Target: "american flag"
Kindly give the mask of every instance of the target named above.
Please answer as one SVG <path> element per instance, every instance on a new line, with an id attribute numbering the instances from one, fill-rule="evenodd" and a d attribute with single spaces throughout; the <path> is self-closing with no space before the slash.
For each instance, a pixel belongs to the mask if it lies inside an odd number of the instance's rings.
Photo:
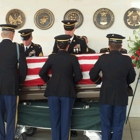
<path id="1" fill-rule="evenodd" d="M 40 78 L 38 74 L 40 70 L 44 64 L 47 60 L 48 57 L 27 57 L 26 59 L 27 61 L 28 69 L 26 78 L 24 84 L 24 86 L 32 86 L 43 85 L 45 84 L 43 80 Z M 78 58 L 78 60 L 80 64 L 83 76 L 83 79 L 78 83 L 81 84 L 92 84 L 94 83 L 90 80 L 89 73 L 90 69 L 92 68 L 98 59 L 101 54 L 82 54 L 80 55 L 76 55 Z M 51 73 L 50 74 L 51 76 Z"/>

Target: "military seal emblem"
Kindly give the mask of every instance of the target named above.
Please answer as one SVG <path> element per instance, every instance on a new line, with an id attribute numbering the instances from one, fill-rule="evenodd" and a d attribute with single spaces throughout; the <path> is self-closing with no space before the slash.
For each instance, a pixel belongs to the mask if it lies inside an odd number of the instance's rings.
<path id="1" fill-rule="evenodd" d="M 54 23 L 54 16 L 52 12 L 50 10 L 46 9 L 41 9 L 37 11 L 34 17 L 34 22 L 37 27 L 43 30 L 46 30 L 50 28 L 50 26 L 51 28 Z"/>
<path id="2" fill-rule="evenodd" d="M 98 9 L 95 13 L 93 17 L 93 21 L 96 26 L 97 27 L 101 29 L 106 29 L 110 27 L 111 27 L 114 22 L 114 15 L 112 11 L 106 8 L 100 8 L 102 9 Z"/>
<path id="3" fill-rule="evenodd" d="M 25 23 L 25 17 L 24 13 L 20 10 L 16 9 L 13 9 L 9 11 L 6 16 L 6 23 L 9 24 L 17 25 L 18 27 L 15 29 L 19 29 L 23 27 Z"/>
<path id="4" fill-rule="evenodd" d="M 139 28 L 140 24 L 140 9 L 136 8 L 129 8 L 131 9 L 127 10 L 124 16 L 124 22 L 126 26 L 132 29 L 136 29 Z"/>
<path id="5" fill-rule="evenodd" d="M 83 21 L 83 16 L 81 12 L 79 10 L 75 9 L 71 9 L 67 11 L 64 16 L 64 20 L 77 20 L 77 22 L 75 26 L 75 28 L 78 28 L 82 25 Z"/>

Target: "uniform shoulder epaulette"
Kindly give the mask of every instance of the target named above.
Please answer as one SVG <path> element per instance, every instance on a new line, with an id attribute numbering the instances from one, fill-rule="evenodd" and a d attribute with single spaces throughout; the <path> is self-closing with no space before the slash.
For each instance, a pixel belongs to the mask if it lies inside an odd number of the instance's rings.
<path id="1" fill-rule="evenodd" d="M 34 46 L 39 46 L 41 45 L 37 44 L 33 43 Z"/>
<path id="2" fill-rule="evenodd" d="M 127 50 L 123 48 L 119 51 L 122 53 L 127 53 Z"/>
<path id="3" fill-rule="evenodd" d="M 85 40 L 81 37 L 83 36 L 80 36 L 76 35 L 76 37 L 82 40 Z"/>
<path id="4" fill-rule="evenodd" d="M 22 43 L 12 42 L 19 45 L 23 44 Z"/>
<path id="5" fill-rule="evenodd" d="M 23 46 L 25 45 L 22 43 L 18 43 L 18 45 Z"/>
<path id="6" fill-rule="evenodd" d="M 34 48 L 35 47 L 42 48 L 40 44 L 35 44 L 33 43 Z"/>
<path id="7" fill-rule="evenodd" d="M 103 48 L 100 50 L 108 50 L 108 48 Z"/>
<path id="8" fill-rule="evenodd" d="M 57 53 L 53 53 L 53 52 L 49 55 L 54 54 L 55 54 Z"/>
<path id="9" fill-rule="evenodd" d="M 104 53 L 109 52 L 109 48 L 102 48 L 101 50 L 100 48 L 100 53 Z"/>
<path id="10" fill-rule="evenodd" d="M 47 56 L 50 57 L 51 57 L 57 54 L 58 53 L 52 53 Z"/>
<path id="11" fill-rule="evenodd" d="M 70 55 L 72 55 L 76 56 L 76 54 L 70 53 Z"/>

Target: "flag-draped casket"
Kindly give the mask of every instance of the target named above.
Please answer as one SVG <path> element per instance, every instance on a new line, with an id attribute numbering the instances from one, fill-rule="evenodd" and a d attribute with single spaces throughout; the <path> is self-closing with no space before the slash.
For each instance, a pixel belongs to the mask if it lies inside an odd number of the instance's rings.
<path id="1" fill-rule="evenodd" d="M 29 87 L 24 87 L 21 91 L 20 97 L 21 103 L 19 103 L 18 110 L 18 124 L 23 125 L 35 127 L 48 128 L 50 128 L 50 123 L 49 119 L 50 117 L 47 100 L 41 100 L 47 98 L 43 96 L 44 92 L 44 88 L 39 88 L 41 87 L 36 85 L 43 85 L 45 84 L 43 80 L 38 75 L 40 70 L 46 61 L 47 61 L 48 57 L 29 57 L 27 58 L 28 70 L 26 78 L 24 85 Z M 85 130 L 99 130 L 100 132 L 100 126 L 99 107 L 98 102 L 88 102 L 88 103 L 90 107 L 85 109 L 85 105 L 87 105 L 87 101 L 84 101 L 86 102 L 79 100 L 81 101 L 75 101 L 74 108 L 72 114 L 71 127 L 72 129 Z M 99 90 L 95 90 L 95 88 L 92 81 L 90 81 L 89 72 L 96 62 L 101 54 L 84 54 L 80 55 L 77 55 L 81 68 L 83 76 L 83 79 L 80 81 L 78 86 L 81 86 L 82 83 L 83 88 L 77 88 L 77 97 L 80 98 L 89 98 L 98 97 L 99 95 Z M 22 100 L 27 100 L 27 102 L 30 102 L 30 105 L 23 105 Z M 84 86 L 90 85 L 88 84 L 92 84 L 90 88 L 88 88 L 82 92 L 84 88 Z M 31 90 L 27 90 L 30 88 L 31 86 Z M 51 70 L 49 74 L 51 75 Z"/>
<path id="2" fill-rule="evenodd" d="M 47 61 L 48 57 L 29 57 L 25 60 L 27 60 L 28 70 L 26 78 L 24 84 L 24 86 L 30 86 L 43 85 L 45 84 L 43 80 L 39 77 L 39 74 L 38 76 L 40 70 L 46 61 Z M 89 73 L 90 69 L 92 68 L 98 59 L 101 54 L 82 54 L 80 55 L 75 55 L 78 57 L 78 61 L 79 61 L 83 76 L 83 79 L 78 83 L 81 84 L 92 84 L 94 83 L 90 80 Z M 49 74 L 51 75 L 51 70 Z"/>

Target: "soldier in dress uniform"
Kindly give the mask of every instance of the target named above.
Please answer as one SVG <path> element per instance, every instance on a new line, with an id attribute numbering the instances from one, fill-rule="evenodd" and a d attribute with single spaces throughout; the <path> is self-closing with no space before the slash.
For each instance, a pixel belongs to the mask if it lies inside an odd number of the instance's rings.
<path id="1" fill-rule="evenodd" d="M 71 118 L 73 105 L 76 98 L 75 84 L 77 84 L 82 78 L 82 73 L 80 67 L 80 65 L 76 56 L 68 53 L 68 49 L 70 42 L 71 35 L 60 35 L 55 37 L 58 49 L 59 49 L 58 53 L 54 53 L 50 55 L 49 55 L 48 59 L 43 66 L 39 73 L 40 77 L 47 83 L 47 85 L 44 96 L 48 97 L 48 102 L 50 113 L 51 126 L 52 134 L 52 140 L 68 140 L 69 133 L 71 122 Z M 52 71 L 52 77 L 49 77 L 49 72 L 50 68 Z"/>
<path id="2" fill-rule="evenodd" d="M 132 61 L 130 57 L 126 55 L 122 55 L 120 51 L 120 50 L 122 46 L 122 41 L 125 37 L 121 35 L 117 34 L 108 34 L 107 37 L 109 41 L 109 47 L 110 53 L 101 55 L 97 62 L 96 62 L 94 66 L 90 71 L 90 79 L 94 82 L 99 84 L 101 81 L 100 72 L 102 72 L 103 73 L 102 82 L 100 93 L 100 100 L 99 98 L 100 106 L 100 112 L 101 124 L 102 136 L 102 140 L 122 140 L 123 128 L 126 117 L 126 110 L 128 102 L 128 85 L 134 82 L 136 74 L 134 68 L 132 64 Z M 111 132 L 113 132 L 112 135 L 112 139 L 111 136 Z"/>
<path id="3" fill-rule="evenodd" d="M 64 20 L 62 21 L 64 29 L 66 35 L 70 35 L 71 36 L 70 41 L 70 45 L 68 49 L 68 52 L 74 54 L 82 54 L 86 53 L 84 54 L 88 53 L 88 47 L 85 41 L 82 37 L 83 36 L 79 36 L 74 34 L 76 29 L 75 26 L 75 24 L 78 22 L 75 20 Z M 57 53 L 59 50 L 57 46 L 57 45 L 56 41 L 55 41 L 53 49 L 53 53 Z M 71 131 L 71 135 L 72 137 L 76 137 L 77 136 L 77 132 L 75 131 Z"/>
<path id="4" fill-rule="evenodd" d="M 0 140 L 14 140 L 15 134 L 16 114 L 17 103 L 19 92 L 19 87 L 21 87 L 22 86 L 26 76 L 27 70 L 26 58 L 24 52 L 17 44 L 12 42 L 14 36 L 16 25 L 6 24 L 1 24 L 0 27 L 2 27 L 2 31 L 1 35 L 3 39 L 0 43 L 0 89 Z M 5 115 L 6 117 L 7 127 L 5 132 L 4 122 L 5 120 Z M 17 64 L 19 64 L 19 67 L 17 71 L 17 68 Z"/>
<path id="5" fill-rule="evenodd" d="M 32 57 L 36 56 L 38 57 L 42 57 L 43 55 L 42 47 L 38 44 L 33 43 L 32 40 L 33 39 L 32 32 L 35 30 L 31 29 L 25 29 L 18 31 L 21 35 L 20 35 L 23 42 L 23 43 L 20 44 L 21 48 L 23 48 L 24 52 L 25 52 L 25 56 L 28 57 Z M 30 129 L 27 129 L 26 133 L 28 137 L 29 135 L 30 137 L 31 131 L 30 133 L 31 128 L 33 132 L 36 131 L 36 128 L 30 127 Z"/>
<path id="6" fill-rule="evenodd" d="M 102 48 L 101 50 L 100 48 L 100 53 L 103 53 L 110 52 L 110 49 L 108 48 Z M 123 48 L 122 47 L 119 51 L 123 54 L 127 54 L 127 50 Z"/>
<path id="7" fill-rule="evenodd" d="M 70 40 L 70 45 L 68 49 L 68 52 L 74 54 L 82 54 L 87 53 L 87 48 L 88 48 L 85 41 L 82 39 L 83 38 L 74 34 L 75 30 L 76 30 L 75 25 L 77 21 L 73 20 L 63 20 L 62 22 L 64 25 L 65 34 L 68 35 L 72 36 Z M 57 47 L 56 41 L 53 48 L 53 53 L 57 53 L 59 49 Z"/>
<path id="8" fill-rule="evenodd" d="M 32 41 L 33 38 L 32 33 L 34 30 L 32 29 L 25 29 L 18 31 L 21 35 L 21 37 L 22 41 L 24 42 L 19 45 L 23 48 L 24 48 L 26 57 L 41 56 L 39 57 L 43 56 L 43 54 L 42 47 L 38 44 L 34 44 Z"/>

